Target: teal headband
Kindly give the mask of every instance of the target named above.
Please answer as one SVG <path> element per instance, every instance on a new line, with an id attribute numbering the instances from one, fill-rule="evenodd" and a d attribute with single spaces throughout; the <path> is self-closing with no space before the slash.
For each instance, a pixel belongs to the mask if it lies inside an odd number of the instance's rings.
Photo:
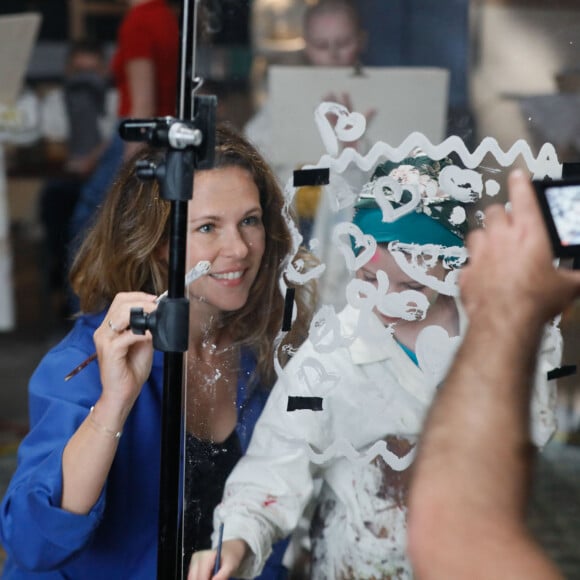
<path id="1" fill-rule="evenodd" d="M 370 207 L 358 208 L 352 222 L 365 234 L 372 235 L 378 243 L 397 241 L 404 243 L 425 245 L 430 244 L 440 245 L 445 247 L 460 246 L 464 245 L 463 239 L 453 233 L 439 222 L 424 214 L 414 211 L 399 218 L 393 222 L 382 222 L 382 210 L 376 206 Z"/>

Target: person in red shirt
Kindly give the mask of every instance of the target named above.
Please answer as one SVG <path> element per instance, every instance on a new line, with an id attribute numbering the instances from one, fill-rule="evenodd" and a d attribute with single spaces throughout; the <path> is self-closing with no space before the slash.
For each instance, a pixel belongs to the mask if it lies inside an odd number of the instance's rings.
<path id="1" fill-rule="evenodd" d="M 119 117 L 145 118 L 170 115 L 175 115 L 176 109 L 177 81 L 179 50 L 179 27 L 175 13 L 165 0 L 129 0 L 131 7 L 120 26 L 117 49 L 112 62 L 112 70 L 119 93 Z"/>
<path id="2" fill-rule="evenodd" d="M 118 120 L 126 118 L 149 118 L 176 114 L 179 55 L 179 25 L 177 16 L 166 0 L 126 0 L 129 6 L 118 31 L 116 51 L 111 64 L 111 70 L 119 95 Z M 74 210 L 70 226 L 71 254 L 79 246 L 93 215 L 102 202 L 114 179 L 123 161 L 129 159 L 141 145 L 140 143 L 124 143 L 116 131 L 110 143 L 104 152 L 94 173 L 84 186 Z M 76 298 L 71 296 L 71 310 L 75 309 Z"/>

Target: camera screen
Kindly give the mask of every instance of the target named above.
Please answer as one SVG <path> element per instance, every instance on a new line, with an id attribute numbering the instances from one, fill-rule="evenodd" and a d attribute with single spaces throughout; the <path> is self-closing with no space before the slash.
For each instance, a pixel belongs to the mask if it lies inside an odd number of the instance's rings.
<path id="1" fill-rule="evenodd" d="M 562 246 L 573 246 L 580 245 L 580 185 L 565 185 L 558 187 L 547 187 L 545 191 L 546 197 L 559 239 Z"/>
<path id="2" fill-rule="evenodd" d="M 555 255 L 559 257 L 574 257 L 580 255 L 580 180 L 564 180 L 560 181 L 535 181 L 534 184 L 538 198 L 544 217 L 547 229 L 550 235 Z"/>

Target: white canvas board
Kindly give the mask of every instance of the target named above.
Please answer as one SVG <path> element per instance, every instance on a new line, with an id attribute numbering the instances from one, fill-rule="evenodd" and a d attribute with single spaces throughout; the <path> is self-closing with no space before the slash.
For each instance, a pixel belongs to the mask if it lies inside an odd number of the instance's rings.
<path id="1" fill-rule="evenodd" d="M 316 162 L 325 151 L 314 121 L 314 110 L 331 93 L 338 95 L 345 93 L 349 95 L 353 110 L 363 113 L 371 109 L 376 110 L 376 114 L 366 131 L 365 140 L 370 145 L 381 140 L 393 146 L 398 146 L 411 132 L 420 131 L 434 143 L 442 141 L 445 136 L 448 97 L 449 71 L 441 68 L 391 67 L 366 67 L 358 74 L 350 67 L 338 67 L 334 68 L 301 66 L 272 66 L 269 71 L 269 98 L 272 114 L 272 150 L 268 152 L 268 158 L 274 162 L 298 166 L 302 164 Z"/>
<path id="2" fill-rule="evenodd" d="M 0 16 L 0 104 L 7 107 L 14 106 L 20 93 L 33 47 L 36 40 L 41 21 L 41 14 L 33 12 L 26 12 L 17 14 Z"/>

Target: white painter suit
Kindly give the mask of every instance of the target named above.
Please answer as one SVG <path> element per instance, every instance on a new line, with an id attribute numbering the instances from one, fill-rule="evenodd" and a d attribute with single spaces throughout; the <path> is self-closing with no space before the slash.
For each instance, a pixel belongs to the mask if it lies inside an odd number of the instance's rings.
<path id="1" fill-rule="evenodd" d="M 248 452 L 240 461 L 228 479 L 223 500 L 214 513 L 214 530 L 224 521 L 224 540 L 241 538 L 250 546 L 252 553 L 244 562 L 241 577 L 252 578 L 258 574 L 269 553 L 272 542 L 290 534 L 297 525 L 305 508 L 311 501 L 315 506 L 311 521 L 312 577 L 316 579 L 347 579 L 412 578 L 412 572 L 406 553 L 406 511 L 409 471 L 414 455 L 414 449 L 426 412 L 459 342 L 435 349 L 445 353 L 445 360 L 436 366 L 420 359 L 417 366 L 373 314 L 367 315 L 364 331 L 359 325 L 360 312 L 348 304 L 339 316 L 341 337 L 357 337 L 335 348 L 318 348 L 311 337 L 296 353 L 280 377 L 256 426 Z M 547 372 L 559 365 L 561 353 L 560 334 L 551 326 L 543 345 L 537 375 L 532 407 L 533 441 L 539 446 L 545 444 L 554 430 L 555 385 L 547 380 Z M 464 335 L 467 320 L 458 303 L 461 331 Z M 288 411 L 289 405 L 297 402 L 300 410 Z"/>

